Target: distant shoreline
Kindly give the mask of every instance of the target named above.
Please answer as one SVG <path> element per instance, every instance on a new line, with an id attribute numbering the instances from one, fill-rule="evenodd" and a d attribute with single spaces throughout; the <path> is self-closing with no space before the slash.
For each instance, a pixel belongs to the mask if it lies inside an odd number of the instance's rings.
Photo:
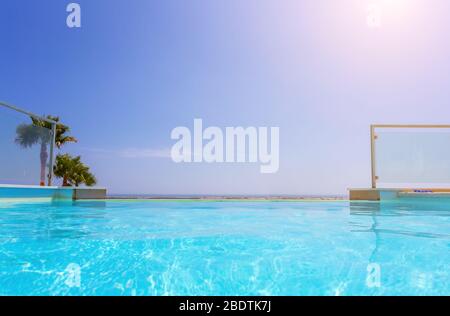
<path id="1" fill-rule="evenodd" d="M 347 200 L 349 197 L 342 195 L 306 195 L 302 196 L 286 195 L 248 195 L 244 196 L 240 195 L 148 195 L 118 194 L 112 194 L 107 196 L 107 199 L 112 200 L 221 200 L 225 200 L 261 201 L 279 200 L 283 201 L 294 200 L 303 201 L 307 200 L 326 201 L 332 201 Z"/>

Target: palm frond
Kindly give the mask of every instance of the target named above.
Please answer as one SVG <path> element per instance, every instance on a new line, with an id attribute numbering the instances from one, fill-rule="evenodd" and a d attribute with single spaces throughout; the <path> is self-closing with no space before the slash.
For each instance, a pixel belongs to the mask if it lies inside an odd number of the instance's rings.
<path id="1" fill-rule="evenodd" d="M 56 164 L 54 168 L 54 173 L 56 177 L 65 179 L 69 185 L 74 186 L 79 186 L 80 184 L 84 184 L 88 186 L 92 186 L 96 184 L 96 179 L 94 175 L 90 172 L 90 168 L 81 162 L 81 157 L 79 156 L 73 157 L 68 154 L 61 154 L 56 157 Z"/>

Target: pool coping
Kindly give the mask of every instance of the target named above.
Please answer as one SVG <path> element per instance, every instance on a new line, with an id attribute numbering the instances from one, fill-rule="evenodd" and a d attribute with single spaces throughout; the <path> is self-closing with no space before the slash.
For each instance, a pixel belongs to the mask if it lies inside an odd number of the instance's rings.
<path id="1" fill-rule="evenodd" d="M 29 201 L 38 199 L 40 201 L 47 199 L 48 200 L 86 200 L 91 199 L 104 200 L 107 196 L 107 189 L 103 187 L 71 187 L 27 185 L 0 184 L 0 201 L 15 201 Z"/>

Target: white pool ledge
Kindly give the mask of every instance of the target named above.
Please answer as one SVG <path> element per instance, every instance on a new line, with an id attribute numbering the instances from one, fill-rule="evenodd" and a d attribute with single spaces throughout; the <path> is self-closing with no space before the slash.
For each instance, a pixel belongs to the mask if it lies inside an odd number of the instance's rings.
<path id="1" fill-rule="evenodd" d="M 72 200 L 95 199 L 106 199 L 106 188 L 98 187 L 69 187 L 47 186 L 25 185 L 20 185 L 0 184 L 0 201 L 13 200 L 35 199 L 44 200 Z"/>

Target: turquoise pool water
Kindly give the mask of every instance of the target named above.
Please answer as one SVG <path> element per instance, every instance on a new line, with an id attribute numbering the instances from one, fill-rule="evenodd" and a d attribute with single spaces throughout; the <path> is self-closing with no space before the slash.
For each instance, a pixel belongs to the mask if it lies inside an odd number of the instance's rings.
<path id="1" fill-rule="evenodd" d="M 36 203 L 0 202 L 0 295 L 450 295 L 450 201 L 424 201 L 413 201 L 376 203 L 322 202 L 247 202 L 179 201 L 129 201 Z"/>

